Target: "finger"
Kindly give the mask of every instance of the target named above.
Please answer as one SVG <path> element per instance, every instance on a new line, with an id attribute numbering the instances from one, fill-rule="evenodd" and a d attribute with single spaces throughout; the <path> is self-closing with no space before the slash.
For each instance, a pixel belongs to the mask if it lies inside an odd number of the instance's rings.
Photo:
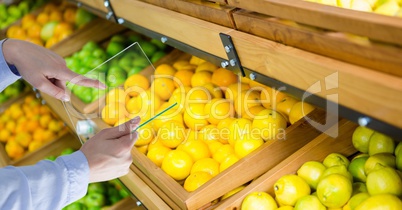
<path id="1" fill-rule="evenodd" d="M 138 137 L 138 133 L 136 132 L 132 132 L 134 133 L 131 133 L 121 137 L 118 139 L 123 147 L 129 149 L 131 152 L 131 149 L 134 145 Z"/>
<path id="2" fill-rule="evenodd" d="M 128 135 L 137 127 L 141 119 L 138 116 L 116 127 L 110 128 L 106 130 L 109 132 L 106 132 L 107 138 L 107 139 L 112 140 L 117 139 L 123 136 Z"/>
<path id="3" fill-rule="evenodd" d="M 101 89 L 105 89 L 106 87 L 106 85 L 97 80 L 88 78 L 82 75 L 80 75 L 76 73 L 69 70 L 67 71 L 63 71 L 63 73 L 62 74 L 58 76 L 60 80 L 66 81 L 70 81 L 72 83 L 79 85 L 88 87 L 92 87 Z"/>
<path id="4" fill-rule="evenodd" d="M 69 101 L 70 99 L 69 95 L 67 94 L 66 93 L 64 88 L 61 88 L 54 84 L 50 81 L 48 79 L 44 78 L 40 84 L 36 86 L 36 88 L 49 95 L 57 99 L 64 101 Z"/>

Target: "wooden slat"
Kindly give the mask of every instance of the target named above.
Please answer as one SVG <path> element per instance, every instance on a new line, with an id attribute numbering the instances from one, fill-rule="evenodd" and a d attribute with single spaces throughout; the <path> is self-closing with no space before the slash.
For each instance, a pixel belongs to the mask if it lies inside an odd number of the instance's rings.
<path id="1" fill-rule="evenodd" d="M 81 2 L 93 8 L 103 12 L 106 13 L 108 12 L 107 8 L 104 5 L 104 1 L 102 0 L 73 0 L 71 1 Z"/>
<path id="2" fill-rule="evenodd" d="M 129 197 L 125 198 L 116 203 L 112 206 L 108 207 L 107 210 L 135 210 L 146 209 L 143 207 L 137 206 L 136 201 L 132 198 Z"/>
<path id="3" fill-rule="evenodd" d="M 232 28 L 236 28 L 235 27 L 231 14 L 236 8 L 224 5 L 220 5 L 213 2 L 208 1 L 186 0 L 188 1 L 180 0 L 173 0 L 169 1 L 161 0 L 141 0 L 141 1 L 156 5 L 164 8 L 195 17 L 204 20 L 224 26 Z"/>
<path id="4" fill-rule="evenodd" d="M 395 17 L 351 10 L 309 2 L 298 0 L 289 0 L 285 1 L 281 0 L 228 0 L 228 4 L 232 6 L 273 16 L 327 29 L 344 32 L 349 32 L 358 35 L 369 37 L 373 39 L 395 44 L 402 45 L 402 19 Z"/>
<path id="5" fill-rule="evenodd" d="M 244 10 L 240 10 L 233 13 L 234 20 L 238 30 L 291 46 L 330 57 L 351 63 L 370 68 L 401 77 L 402 77 L 402 49 L 395 46 L 371 42 L 362 38 L 354 38 L 343 33 L 328 32 L 300 25 L 293 22 L 289 23 L 267 15 Z"/>
<path id="6" fill-rule="evenodd" d="M 231 210 L 240 209 L 241 203 L 245 196 L 254 191 L 263 191 L 268 192 L 272 195 L 274 195 L 273 188 L 274 183 L 282 176 L 288 174 L 294 174 L 304 162 L 315 160 L 316 161 L 323 161 L 328 154 L 335 152 L 348 156 L 353 154 L 357 151 L 353 146 L 351 138 L 354 131 L 357 125 L 347 120 L 341 120 L 338 125 L 335 126 L 331 129 L 339 129 L 339 135 L 335 139 L 325 134 L 322 134 L 309 143 L 292 155 L 290 156 L 263 175 L 255 180 L 240 192 L 218 204 L 219 206 L 214 209 L 233 209 Z"/>
<path id="7" fill-rule="evenodd" d="M 113 3 L 115 11 L 127 20 L 144 27 L 172 38 L 221 58 L 226 58 L 226 54 L 222 46 L 219 33 L 225 33 L 230 35 L 235 45 L 243 66 L 303 90 L 307 89 L 318 81 L 324 81 L 328 84 L 333 84 L 338 98 L 338 103 L 367 115 L 396 126 L 402 129 L 402 119 L 397 116 L 402 116 L 402 79 L 394 76 L 388 75 L 369 69 L 346 63 L 333 59 L 307 52 L 248 34 L 191 17 L 138 1 L 120 0 Z M 326 91 L 316 92 L 316 95 L 326 98 Z M 327 76 L 337 73 L 332 80 Z"/>
<path id="8" fill-rule="evenodd" d="M 170 209 L 170 208 L 152 189 L 140 178 L 131 170 L 130 170 L 128 174 L 124 176 L 119 178 L 130 191 L 144 204 L 147 209 L 162 209 L 160 210 Z"/>

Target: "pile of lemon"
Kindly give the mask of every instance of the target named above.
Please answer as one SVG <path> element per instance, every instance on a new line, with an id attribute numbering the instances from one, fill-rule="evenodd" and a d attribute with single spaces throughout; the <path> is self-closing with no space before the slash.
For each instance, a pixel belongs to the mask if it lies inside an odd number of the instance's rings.
<path id="1" fill-rule="evenodd" d="M 323 162 L 313 161 L 306 162 L 297 170 L 297 175 L 293 174 L 282 176 L 274 185 L 275 197 L 265 192 L 254 192 L 246 196 L 242 204 L 242 209 L 254 209 L 253 206 L 257 205 L 267 207 L 264 209 L 324 209 L 362 210 L 371 209 L 402 209 L 402 203 L 400 199 L 402 195 L 402 171 L 402 143 L 399 143 L 396 147 L 393 139 L 385 135 L 365 127 L 358 127 L 353 134 L 353 143 L 356 149 L 362 152 L 350 161 L 343 155 L 336 153 L 329 154 Z"/>
<path id="2" fill-rule="evenodd" d="M 34 151 L 41 147 L 46 143 L 65 133 L 67 129 L 63 122 L 56 118 L 50 110 L 48 106 L 42 105 L 38 99 L 31 95 L 25 97 L 23 103 L 14 103 L 3 112 L 0 116 L 0 142 L 4 143 L 6 152 L 11 159 L 15 160 L 21 158 L 25 153 Z"/>
<path id="3" fill-rule="evenodd" d="M 286 127 L 314 109 L 314 107 L 306 103 L 302 103 L 291 97 L 279 91 L 249 80 L 241 79 L 230 70 L 224 69 L 192 55 L 190 59 L 184 60 L 180 59 L 171 64 L 162 64 L 156 67 L 154 74 L 148 77 L 140 74 L 130 76 L 124 83 L 124 88 L 115 88 L 106 95 L 106 105 L 102 111 L 102 119 L 110 125 L 116 126 L 136 116 L 141 116 L 143 122 L 154 116 L 173 104 L 178 103 L 174 107 L 138 130 L 139 138 L 134 145 L 153 162 L 174 179 L 178 181 L 184 180 L 184 188 L 188 191 L 193 191 L 262 145 L 266 141 L 276 139 L 286 139 Z"/>

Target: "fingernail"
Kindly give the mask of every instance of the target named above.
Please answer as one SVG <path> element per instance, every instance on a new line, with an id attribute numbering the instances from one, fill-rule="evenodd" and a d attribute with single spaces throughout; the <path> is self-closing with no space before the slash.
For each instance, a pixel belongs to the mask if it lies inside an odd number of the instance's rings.
<path id="1" fill-rule="evenodd" d="M 66 102 L 70 101 L 70 99 L 68 95 L 65 95 L 60 99 Z"/>
<path id="2" fill-rule="evenodd" d="M 136 116 L 136 117 L 132 119 L 132 123 L 139 123 L 141 119 L 140 116 Z"/>
<path id="3" fill-rule="evenodd" d="M 102 89 L 106 89 L 108 87 L 106 85 L 100 82 L 100 84 L 99 88 Z"/>

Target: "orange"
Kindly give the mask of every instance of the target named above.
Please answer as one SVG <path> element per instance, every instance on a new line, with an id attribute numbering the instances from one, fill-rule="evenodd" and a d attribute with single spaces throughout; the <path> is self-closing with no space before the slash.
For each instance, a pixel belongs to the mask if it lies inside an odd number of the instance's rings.
<path id="1" fill-rule="evenodd" d="M 190 192 L 194 191 L 200 187 L 211 179 L 212 179 L 212 175 L 209 174 L 209 173 L 201 171 L 197 171 L 197 172 L 190 174 L 185 181 L 183 186 L 186 191 Z"/>
<path id="2" fill-rule="evenodd" d="M 147 154 L 148 150 L 148 145 L 144 145 L 142 146 L 135 146 L 135 150 L 136 149 L 141 153 L 145 155 Z"/>
<path id="3" fill-rule="evenodd" d="M 157 67 L 156 68 L 154 74 L 155 75 L 160 75 L 164 76 L 160 78 L 167 78 L 172 79 L 172 78 L 176 72 L 176 71 L 171 65 L 167 64 L 162 64 Z M 159 77 L 154 77 L 157 78 Z"/>
<path id="4" fill-rule="evenodd" d="M 33 141 L 39 142 L 43 142 L 45 140 L 44 137 L 45 130 L 41 128 L 37 129 L 33 132 Z"/>
<path id="5" fill-rule="evenodd" d="M 223 94 L 220 88 L 217 86 L 211 83 L 207 83 L 202 86 L 202 87 L 206 88 L 210 93 L 212 97 L 217 98 L 222 98 L 223 96 Z"/>
<path id="6" fill-rule="evenodd" d="M 276 111 L 280 112 L 280 113 L 288 119 L 288 118 L 290 111 L 294 104 L 295 104 L 299 101 L 294 98 L 289 96 L 286 96 L 280 101 L 276 104 Z"/>
<path id="7" fill-rule="evenodd" d="M 54 119 L 50 121 L 48 126 L 48 130 L 52 131 L 56 133 L 62 130 L 64 126 L 63 122 L 62 122 Z"/>
<path id="8" fill-rule="evenodd" d="M 175 90 L 175 86 L 173 80 L 168 78 L 162 77 L 160 78 L 156 78 L 153 82 L 151 87 L 151 91 L 155 93 L 157 95 L 163 100 L 168 100 L 171 96 L 174 90 Z"/>
<path id="9" fill-rule="evenodd" d="M 188 70 L 180 70 L 182 71 L 177 71 L 174 75 L 175 79 L 175 83 L 174 83 L 176 87 L 185 86 L 191 86 L 191 79 L 194 73 L 192 71 Z"/>
<path id="10" fill-rule="evenodd" d="M 300 102 L 295 103 L 292 107 L 289 113 L 289 120 L 291 124 L 292 124 L 304 117 L 309 113 L 315 109 L 314 106 L 311 105 L 305 102 L 300 101 Z"/>
<path id="11" fill-rule="evenodd" d="M 48 128 L 49 124 L 52 119 L 51 115 L 47 114 L 40 116 L 39 123 L 42 128 L 46 129 Z"/>
<path id="12" fill-rule="evenodd" d="M 201 171 L 206 172 L 212 175 L 212 177 L 213 177 L 219 174 L 219 166 L 220 164 L 215 159 L 209 158 L 204 158 L 200 159 L 195 162 L 194 163 L 191 170 L 191 174 L 196 173 L 194 172 Z"/>
<path id="13" fill-rule="evenodd" d="M 43 143 L 40 141 L 33 141 L 29 144 L 28 149 L 28 151 L 31 152 L 36 150 L 40 148 L 41 146 L 42 148 Z"/>
<path id="14" fill-rule="evenodd" d="M 36 22 L 42 25 L 42 26 L 46 24 L 48 21 L 49 23 L 49 17 L 47 13 L 43 12 L 41 12 L 36 18 Z"/>
<path id="15" fill-rule="evenodd" d="M 148 148 L 147 157 L 154 163 L 159 167 L 161 167 L 163 161 L 169 151 L 171 151 L 171 149 L 167 147 L 163 146 L 154 146 L 156 147 Z"/>
<path id="16" fill-rule="evenodd" d="M 30 144 L 32 140 L 32 136 L 27 132 L 21 132 L 16 134 L 15 141 L 22 146 L 26 148 L 27 148 L 29 144 Z"/>
<path id="17" fill-rule="evenodd" d="M 39 114 L 40 113 L 42 115 L 51 114 L 51 111 L 49 107 L 45 105 L 44 105 L 40 106 Z"/>
<path id="18" fill-rule="evenodd" d="M 16 122 L 14 121 L 9 121 L 5 124 L 5 128 L 11 133 L 15 133 L 16 127 Z"/>
<path id="19" fill-rule="evenodd" d="M 161 167 L 163 171 L 176 180 L 182 180 L 186 178 L 190 173 L 193 163 L 193 161 L 190 155 L 183 151 L 179 150 L 172 150 L 168 152 L 163 160 Z"/>
<path id="20" fill-rule="evenodd" d="M 193 55 L 190 60 L 189 63 L 195 65 L 199 65 L 205 62 L 206 62 L 206 61 L 200 58 Z"/>
<path id="21" fill-rule="evenodd" d="M 223 68 L 219 68 L 215 70 L 212 75 L 212 83 L 218 86 L 219 87 L 228 87 L 230 84 L 237 83 L 238 79 L 238 76 L 231 71 Z"/>
<path id="22" fill-rule="evenodd" d="M 245 114 L 246 114 L 250 116 L 249 109 L 254 106 L 258 106 L 261 105 L 260 100 L 260 94 L 258 91 L 251 89 L 249 90 L 245 90 L 243 91 L 235 98 L 234 103 L 235 110 L 239 117 Z"/>
<path id="23" fill-rule="evenodd" d="M 202 141 L 198 140 L 193 140 L 195 141 L 186 141 L 185 143 L 181 144 L 177 147 L 177 150 L 181 150 L 184 151 L 191 156 L 194 162 L 204 158 L 207 158 L 211 156 L 209 149 L 207 145 L 207 144 Z"/>
<path id="24" fill-rule="evenodd" d="M 179 60 L 173 63 L 173 67 L 178 71 L 183 71 L 181 70 L 190 71 L 194 72 L 195 68 L 196 70 L 197 65 L 191 64 L 190 65 L 189 61 L 183 60 Z"/>
<path id="25" fill-rule="evenodd" d="M 230 154 L 221 162 L 220 167 L 220 172 L 221 172 L 225 170 L 234 164 L 238 161 L 239 161 L 239 158 L 234 154 Z"/>
<path id="26" fill-rule="evenodd" d="M 44 7 L 43 12 L 48 13 L 49 13 L 56 10 L 56 11 L 59 10 L 57 6 L 53 3 L 47 3 Z"/>
<path id="27" fill-rule="evenodd" d="M 6 36 L 10 38 L 14 37 L 14 33 L 18 30 L 22 28 L 21 27 L 17 25 L 13 25 L 11 26 L 7 29 Z"/>
<path id="28" fill-rule="evenodd" d="M 60 35 L 66 31 L 73 31 L 73 25 L 70 24 L 66 22 L 62 22 L 58 23 L 54 29 L 53 36 L 59 37 L 60 39 Z"/>
<path id="29" fill-rule="evenodd" d="M 200 130 L 204 127 L 210 123 L 207 121 L 207 117 L 204 112 L 204 106 L 206 105 L 200 104 L 189 104 L 183 115 L 183 120 L 187 127 L 193 130 Z"/>
<path id="30" fill-rule="evenodd" d="M 248 109 L 248 111 L 245 111 L 242 116 L 244 118 L 251 120 L 253 120 L 258 113 L 263 110 L 266 109 L 266 108 L 260 105 L 256 106 L 254 106 Z"/>
<path id="31" fill-rule="evenodd" d="M 234 117 L 235 112 L 233 104 L 228 101 L 229 100 L 216 98 L 210 101 L 205 105 L 204 110 L 205 114 L 209 116 L 207 120 L 212 124 L 217 125 L 220 121 L 229 117 Z"/>
<path id="32" fill-rule="evenodd" d="M 238 118 L 231 122 L 229 129 L 230 132 L 228 141 L 230 145 L 234 146 L 236 141 L 246 139 L 252 135 L 252 123 L 250 120 L 243 118 Z"/>
<path id="33" fill-rule="evenodd" d="M 33 132 L 40 127 L 39 120 L 37 119 L 30 119 L 32 120 L 28 120 L 26 126 L 26 130 L 30 132 Z"/>
<path id="34" fill-rule="evenodd" d="M 28 37 L 27 36 L 26 30 L 25 30 L 22 28 L 17 28 L 19 29 L 15 29 L 12 35 L 13 36 L 8 38 L 13 38 L 17 39 L 24 40 Z"/>
<path id="35" fill-rule="evenodd" d="M 126 104 L 126 103 L 129 99 L 129 95 L 121 88 L 113 88 L 113 89 L 109 91 L 106 95 L 106 104 L 120 102 L 118 103 Z"/>
<path id="36" fill-rule="evenodd" d="M 21 158 L 24 154 L 24 148 L 15 141 L 10 141 L 5 145 L 5 149 L 8 156 L 13 159 L 17 159 Z"/>
<path id="37" fill-rule="evenodd" d="M 164 146 L 171 148 L 175 148 L 182 143 L 185 139 L 185 127 L 181 124 L 175 121 L 170 121 L 162 125 L 158 131 L 158 138 Z"/>
<path id="38" fill-rule="evenodd" d="M 212 73 L 213 72 L 217 69 L 219 68 L 216 65 L 206 61 L 198 65 L 196 69 L 195 68 L 195 72 L 207 71 Z"/>
<path id="39" fill-rule="evenodd" d="M 219 129 L 220 135 L 220 140 L 221 142 L 227 144 L 230 136 L 230 129 L 229 129 L 231 122 L 235 120 L 235 118 L 231 117 L 229 117 L 222 120 L 217 124 L 217 128 Z"/>
<path id="40" fill-rule="evenodd" d="M 233 83 L 226 88 L 225 93 L 225 98 L 229 100 L 235 100 L 237 97 L 238 93 L 243 91 L 246 90 L 250 89 L 249 85 L 248 84 L 238 83 Z"/>
<path id="41" fill-rule="evenodd" d="M 112 103 L 106 104 L 104 108 L 102 110 L 101 114 L 103 121 L 112 126 L 113 125 L 121 118 L 124 118 L 126 114 L 126 110 L 124 105 L 116 102 L 117 103 Z"/>
<path id="42" fill-rule="evenodd" d="M 139 95 L 139 93 L 143 92 L 149 89 L 150 83 L 146 77 L 140 74 L 134 74 L 127 78 L 127 79 L 124 83 L 124 88 L 126 93 L 131 96 L 133 97 Z"/>
<path id="43" fill-rule="evenodd" d="M 76 9 L 71 7 L 69 8 L 68 8 L 64 11 L 63 16 L 63 20 L 71 24 L 75 24 Z"/>
<path id="44" fill-rule="evenodd" d="M 54 36 L 52 37 L 46 41 L 45 46 L 46 48 L 50 48 L 54 45 L 59 42 L 59 41 L 58 37 Z"/>
<path id="45" fill-rule="evenodd" d="M 49 15 L 49 21 L 62 21 L 63 15 L 59 10 L 54 10 L 50 12 Z"/>
<path id="46" fill-rule="evenodd" d="M 150 124 L 146 124 L 137 130 L 138 136 L 138 138 L 135 143 L 135 146 L 140 146 L 147 145 L 152 141 L 155 136 L 155 132 L 151 125 Z M 145 122 L 143 121 L 143 119 L 141 123 Z"/>
<path id="47" fill-rule="evenodd" d="M 215 141 L 219 141 L 220 137 L 219 135 L 220 135 L 219 129 L 215 126 L 217 125 L 206 125 L 206 126 L 202 128 L 199 132 L 198 136 L 200 139 L 201 140 L 208 144 L 211 142 Z"/>
<path id="48" fill-rule="evenodd" d="M 22 24 L 21 23 L 21 27 L 25 30 L 28 30 L 32 25 L 37 24 L 39 24 L 34 21 L 36 20 L 30 20 L 28 21 L 27 21 Z"/>
<path id="49" fill-rule="evenodd" d="M 50 141 L 51 140 L 55 139 L 56 136 L 54 132 L 53 134 L 53 132 L 49 130 L 45 130 L 43 133 L 43 141 L 46 142 Z"/>
<path id="50" fill-rule="evenodd" d="M 234 150 L 237 157 L 242 158 L 246 156 L 261 146 L 264 142 L 261 138 L 257 138 L 257 139 L 250 138 L 250 139 L 237 140 L 234 146 Z"/>
<path id="51" fill-rule="evenodd" d="M 35 22 L 36 18 L 34 14 L 30 13 L 25 15 L 21 18 L 21 25 L 23 25 L 27 23 L 27 22 L 31 22 L 31 21 Z"/>
<path id="52" fill-rule="evenodd" d="M 11 136 L 11 132 L 5 129 L 1 129 L 0 132 L 0 142 L 7 142 Z"/>
<path id="53" fill-rule="evenodd" d="M 36 99 L 35 98 L 33 95 L 29 95 L 24 98 L 24 102 L 25 104 L 29 104 Z"/>
<path id="54" fill-rule="evenodd" d="M 234 149 L 231 145 L 227 144 L 224 144 L 216 150 L 216 151 L 213 155 L 213 160 L 214 158 L 217 162 L 222 163 L 229 155 L 234 154 Z"/>
<path id="55" fill-rule="evenodd" d="M 60 41 L 70 36 L 73 32 L 73 30 L 64 30 L 66 31 L 62 31 L 59 35 L 58 37 L 59 41 Z"/>
<path id="56" fill-rule="evenodd" d="M 212 73 L 208 71 L 199 71 L 194 74 L 191 79 L 191 86 L 194 87 L 202 86 L 207 83 L 211 83 L 212 77 Z"/>

